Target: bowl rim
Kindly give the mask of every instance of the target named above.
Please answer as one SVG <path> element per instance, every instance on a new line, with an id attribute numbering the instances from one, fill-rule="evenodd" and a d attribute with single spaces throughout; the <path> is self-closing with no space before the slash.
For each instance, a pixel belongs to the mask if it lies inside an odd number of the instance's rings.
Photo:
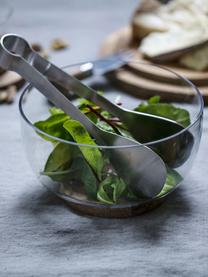
<path id="1" fill-rule="evenodd" d="M 148 143 L 143 143 L 128 145 L 114 146 L 100 145 L 96 145 L 82 144 L 70 141 L 65 140 L 51 135 L 47 133 L 46 133 L 35 126 L 28 118 L 25 114 L 24 110 L 23 105 L 24 96 L 34 87 L 30 84 L 28 82 L 23 86 L 21 95 L 19 99 L 19 111 L 21 116 L 26 123 L 35 131 L 49 138 L 58 142 L 60 142 L 72 145 L 79 146 L 94 148 L 106 149 L 110 149 L 129 148 L 145 146 L 147 147 L 153 145 L 170 140 L 178 136 L 187 131 L 199 121 L 203 114 L 204 104 L 204 103 L 202 95 L 199 90 L 190 80 L 183 76 L 164 66 L 138 61 L 134 59 L 132 62 L 135 62 L 149 66 L 154 66 L 162 69 L 171 73 L 175 75 L 184 82 L 187 83 L 188 86 L 195 91 L 197 96 L 199 100 L 199 111 L 195 116 L 195 118 L 191 124 L 190 124 L 179 132 L 178 132 L 173 135 L 164 138 L 159 140 L 147 142 Z M 97 60 L 92 60 L 90 61 L 86 61 L 70 64 L 72 65 L 67 65 L 62 67 L 62 69 L 66 69 L 74 66 L 78 66 L 83 64 L 86 63 L 92 63 L 96 61 Z M 106 60 L 108 60 L 107 57 Z"/>

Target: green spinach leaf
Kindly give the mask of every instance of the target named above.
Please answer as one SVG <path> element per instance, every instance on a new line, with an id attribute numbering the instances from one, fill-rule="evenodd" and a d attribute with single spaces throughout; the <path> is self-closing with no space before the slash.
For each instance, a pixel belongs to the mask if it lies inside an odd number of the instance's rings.
<path id="1" fill-rule="evenodd" d="M 51 107 L 49 110 L 49 111 L 51 114 L 52 115 L 61 114 L 65 114 L 63 110 L 60 109 L 55 107 Z"/>
<path id="2" fill-rule="evenodd" d="M 168 168 L 167 169 L 167 176 L 166 181 L 162 190 L 159 194 L 158 196 L 161 196 L 167 193 L 171 190 L 178 184 L 183 180 L 182 176 L 176 171 L 172 169 Z"/>
<path id="3" fill-rule="evenodd" d="M 107 122 L 103 121 L 102 121 L 99 119 L 98 119 L 96 124 L 98 128 L 99 127 L 101 129 L 103 129 L 105 131 L 115 133 L 115 132 L 112 126 L 110 126 Z"/>
<path id="4" fill-rule="evenodd" d="M 109 176 L 100 183 L 99 188 L 97 193 L 97 197 L 102 203 L 109 204 L 113 204 L 118 203 L 119 200 L 122 195 L 126 189 L 126 185 L 123 180 L 118 177 L 113 175 L 114 176 Z"/>
<path id="5" fill-rule="evenodd" d="M 70 117 L 64 113 L 54 113 L 56 114 L 52 114 L 50 117 L 43 121 L 39 121 L 34 124 L 36 127 L 46 133 L 55 137 L 61 138 L 66 140 L 70 140 L 71 138 L 68 132 L 63 127 L 64 122 L 68 120 L 69 120 Z M 38 133 L 38 134 L 46 140 L 54 142 L 54 140 L 42 134 Z"/>
<path id="6" fill-rule="evenodd" d="M 96 199 L 97 189 L 97 183 L 98 183 L 97 179 L 92 170 L 88 164 L 83 157 L 79 155 L 74 160 L 72 165 L 70 169 L 72 173 L 72 178 L 78 181 L 81 180 L 84 185 L 84 187 L 86 194 L 94 199 Z"/>
<path id="7" fill-rule="evenodd" d="M 58 143 L 55 147 L 51 154 L 49 156 L 47 161 L 45 165 L 44 172 L 53 172 L 58 170 L 62 170 L 61 171 L 66 169 L 69 168 L 73 158 L 73 154 L 72 152 L 73 150 L 71 146 L 65 143 Z"/>
<path id="8" fill-rule="evenodd" d="M 96 200 L 97 188 L 97 180 L 92 170 L 88 164 L 84 159 L 81 154 L 76 155 L 73 159 L 71 164 L 66 165 L 65 168 L 61 166 L 60 168 L 55 171 L 48 171 L 46 170 L 41 174 L 49 177 L 54 181 L 63 183 L 65 187 L 70 186 L 70 181 L 76 181 L 78 186 L 79 185 L 83 183 L 85 192 L 89 198 L 90 197 Z M 55 152 L 51 152 L 53 153 L 49 156 L 54 155 L 52 156 L 58 155 L 59 157 L 59 153 Z M 49 162 L 52 163 L 52 161 Z"/>
<path id="9" fill-rule="evenodd" d="M 151 98 L 147 101 L 148 102 L 142 103 L 137 107 L 136 106 L 135 111 L 151 114 L 159 116 L 173 120 L 177 122 L 183 126 L 183 127 L 187 127 L 190 123 L 190 116 L 188 111 L 184 109 L 176 107 L 174 105 L 166 103 L 160 103 L 160 98 L 159 96 L 155 96 Z"/>
<path id="10" fill-rule="evenodd" d="M 89 145 L 96 146 L 96 144 L 92 138 L 90 136 L 86 129 L 80 122 L 73 120 L 69 120 L 64 123 L 63 127 L 67 130 L 74 140 L 76 142 L 80 144 L 85 144 Z M 82 153 L 86 160 L 95 172 L 100 180 L 101 180 L 102 169 L 103 169 L 104 164 L 102 155 L 100 151 L 97 147 L 81 146 L 79 146 L 80 149 Z"/>

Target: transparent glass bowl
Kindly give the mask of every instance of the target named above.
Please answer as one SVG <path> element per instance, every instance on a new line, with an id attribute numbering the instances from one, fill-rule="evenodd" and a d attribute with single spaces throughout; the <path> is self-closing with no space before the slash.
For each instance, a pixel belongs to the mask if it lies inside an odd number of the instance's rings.
<path id="1" fill-rule="evenodd" d="M 202 129 L 203 105 L 203 100 L 197 88 L 189 81 L 173 72 L 163 68 L 148 64 L 142 64 L 146 71 L 157 68 L 157 72 L 161 71 L 166 76 L 174 79 L 175 85 L 185 88 L 189 96 L 186 102 L 177 102 L 171 103 L 179 107 L 189 111 L 191 123 L 184 130 L 172 136 L 156 141 L 152 141 L 144 144 L 153 149 L 160 149 L 164 143 L 171 144 L 173 139 L 182 139 L 185 132 L 189 132 L 192 136 L 193 140 L 190 150 L 183 161 L 179 165 L 175 166 L 168 165 L 168 170 L 173 173 L 174 177 L 172 175 L 174 185 L 169 186 L 161 193 L 153 199 L 143 199 L 137 196 L 137 198 L 132 197 L 131 193 L 125 193 L 117 203 L 102 203 L 96 198 L 100 185 L 98 181 L 86 169 L 89 165 L 84 158 L 80 149 L 90 150 L 95 149 L 90 145 L 81 145 L 55 136 L 51 136 L 34 126 L 35 122 L 43 120 L 50 116 L 49 109 L 51 105 L 40 92 L 28 85 L 24 90 L 20 99 L 19 106 L 21 117 L 22 134 L 28 159 L 33 170 L 40 181 L 44 186 L 57 195 L 68 202 L 71 207 L 77 211 L 87 214 L 106 217 L 126 217 L 142 213 L 157 206 L 182 183 L 190 169 L 197 153 L 200 141 Z M 129 109 L 132 109 L 145 100 L 138 97 L 138 92 L 143 98 L 155 95 L 150 89 L 147 95 L 135 87 L 135 91 L 131 86 L 131 94 L 127 93 L 128 89 L 128 85 L 124 85 L 110 76 L 98 76 L 94 75 L 82 81 L 97 90 L 102 91 L 106 97 L 115 102 L 122 102 L 122 106 Z M 56 169 L 50 166 L 52 152 L 57 145 L 62 149 L 59 155 L 62 161 L 60 166 L 57 157 L 52 156 L 56 161 Z M 112 146 L 104 146 L 97 147 L 104 157 L 108 156 L 109 151 L 112 151 Z M 77 64 L 63 68 L 65 71 L 70 73 L 75 72 L 81 64 Z M 102 179 L 112 173 L 113 169 L 107 166 L 102 173 Z M 79 153 L 75 160 L 71 160 L 71 153 Z M 72 101 L 76 102 L 76 96 L 72 94 Z M 132 64 L 138 65 L 138 61 L 131 61 Z M 127 148 L 122 148 L 123 152 Z M 46 167 L 51 169 L 46 171 Z"/>

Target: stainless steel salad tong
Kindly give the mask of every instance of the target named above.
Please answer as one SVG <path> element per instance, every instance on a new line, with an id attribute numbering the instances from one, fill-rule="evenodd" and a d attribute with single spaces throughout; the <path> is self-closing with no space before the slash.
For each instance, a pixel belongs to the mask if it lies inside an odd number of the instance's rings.
<path id="1" fill-rule="evenodd" d="M 11 50 L 15 50 L 21 55 L 40 72 L 44 74 L 50 81 L 66 89 L 65 96 L 68 97 L 68 93 L 72 92 L 80 97 L 83 97 L 88 99 L 120 119 L 127 127 L 133 137 L 141 143 L 146 143 L 156 151 L 169 166 L 174 167 L 178 167 L 184 163 L 190 155 L 194 141 L 191 133 L 187 131 L 183 132 L 184 127 L 172 120 L 166 119 L 161 117 L 148 114 L 131 111 L 120 107 L 114 104 L 104 97 L 100 95 L 93 89 L 88 87 L 72 76 L 68 74 L 33 51 L 29 45 L 24 39 L 14 35 L 6 35 L 2 37 L 2 46 L 11 48 Z M 166 141 L 165 138 L 172 136 L 172 138 Z M 181 135 L 174 136 L 175 134 L 181 132 Z M 151 146 L 151 142 L 155 142 L 153 146 Z M 23 76 L 22 73 L 19 74 Z"/>
<path id="2" fill-rule="evenodd" d="M 161 117 L 148 114 L 131 111 L 116 105 L 104 97 L 100 95 L 94 90 L 85 85 L 56 66 L 43 58 L 33 51 L 27 42 L 23 39 L 14 35 L 7 35 L 3 37 L 3 41 L 12 47 L 16 50 L 20 51 L 20 54 L 33 65 L 36 69 L 42 73 L 52 82 L 66 89 L 65 94 L 68 98 L 68 93 L 72 92 L 80 97 L 83 97 L 91 101 L 121 119 L 121 120 L 127 127 L 133 137 L 141 143 L 149 143 L 149 146 L 157 152 L 168 165 L 175 168 L 181 166 L 186 161 L 190 154 L 194 143 L 193 137 L 191 133 L 187 131 L 183 132 L 184 127 L 172 120 L 166 119 Z M 165 138 L 172 136 L 172 139 L 165 140 Z M 175 134 L 181 132 L 181 135 L 174 136 Z M 152 147 L 150 142 L 154 142 Z"/>
<path id="3" fill-rule="evenodd" d="M 0 66 L 6 70 L 11 70 L 16 72 L 35 87 L 55 105 L 60 108 L 66 113 L 76 120 L 81 122 L 100 145 L 108 145 L 105 148 L 114 167 L 118 173 L 131 188 L 136 193 L 142 196 L 150 198 L 156 196 L 163 188 L 166 178 L 166 167 L 162 159 L 153 151 L 149 148 L 135 141 L 100 129 L 93 123 L 70 102 L 69 98 L 69 94 L 59 91 L 47 78 L 54 79 L 58 82 L 64 82 L 64 76 L 67 80 L 65 81 L 69 89 L 82 96 L 93 94 L 93 98 L 96 102 L 101 100 L 95 92 L 71 76 L 68 75 L 33 51 L 26 40 L 16 35 L 11 34 L 7 34 L 1 37 L 0 44 Z M 110 111 L 116 106 L 106 101 L 106 105 Z"/>

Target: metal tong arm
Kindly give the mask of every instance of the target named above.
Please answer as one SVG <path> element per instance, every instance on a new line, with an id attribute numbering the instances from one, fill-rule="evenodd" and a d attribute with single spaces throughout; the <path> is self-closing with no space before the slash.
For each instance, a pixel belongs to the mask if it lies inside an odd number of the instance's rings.
<path id="1" fill-rule="evenodd" d="M 47 61 L 43 59 L 36 53 L 31 50 L 30 47 L 24 39 L 13 35 L 6 35 L 2 37 L 0 43 L 0 66 L 5 69 L 14 71 L 21 75 L 24 79 L 30 83 L 35 87 L 42 93 L 53 103 L 59 108 L 63 110 L 67 114 L 68 114 L 73 118 L 83 123 L 89 132 L 98 140 L 102 141 L 102 139 L 98 136 L 97 127 L 83 114 L 73 105 L 69 99 L 69 95 L 64 94 L 60 91 L 42 74 L 47 70 L 50 65 Z M 34 61 L 36 61 L 39 66 L 34 67 L 33 62 L 35 65 Z"/>
<path id="2" fill-rule="evenodd" d="M 69 99 L 69 93 L 63 93 L 56 88 L 43 74 L 44 72 L 48 72 L 52 66 L 49 62 L 40 57 L 37 53 L 33 52 L 27 42 L 22 38 L 15 35 L 4 35 L 0 41 L 0 66 L 7 70 L 12 70 L 18 73 L 35 87 L 52 102 L 66 113 L 82 123 L 87 129 L 90 134 L 102 145 L 106 144 L 109 146 L 119 146 L 108 152 L 110 160 L 117 172 L 124 180 L 127 184 L 145 196 L 152 197 L 158 194 L 161 190 L 164 184 L 166 177 L 166 168 L 159 156 L 146 146 L 137 147 L 141 144 L 134 141 L 115 134 L 106 132 L 100 129 L 94 124 L 71 103 Z M 78 89 L 80 85 L 79 81 L 74 82 L 73 78 L 67 75 L 67 79 L 74 89 Z M 81 93 L 84 87 L 86 91 L 85 95 L 91 94 L 91 89 L 83 85 L 78 92 Z M 54 70 L 52 74 L 58 74 L 60 71 L 60 77 L 64 76 L 61 70 Z M 120 146 L 124 146 L 126 151 L 122 150 Z M 134 145 L 135 147 L 126 147 L 126 146 Z M 96 92 L 96 99 L 99 97 Z M 153 171 L 153 175 L 149 173 Z"/>
<path id="3" fill-rule="evenodd" d="M 104 97 L 98 94 L 96 91 L 82 83 L 74 77 L 68 74 L 62 70 L 39 55 L 38 53 L 34 52 L 27 42 L 22 38 L 15 35 L 7 35 L 2 37 L 2 42 L 7 48 L 10 52 L 14 52 L 36 68 L 40 72 L 44 74 L 49 80 L 60 85 L 68 91 L 71 91 L 77 95 L 84 98 L 90 100 L 99 106 L 122 119 L 123 112 L 121 108 L 114 104 Z M 65 93 L 66 98 L 68 93 Z"/>
<path id="4" fill-rule="evenodd" d="M 65 72 L 53 64 L 51 62 L 47 70 L 44 74 L 47 76 L 49 80 L 53 81 L 58 84 L 64 88 L 68 91 L 72 91 L 72 92 L 80 97 L 88 99 L 109 112 L 114 115 L 120 117 L 122 120 L 123 114 L 122 109 L 104 97 L 102 96 L 93 89 L 84 84 L 74 77 Z M 41 59 L 36 59 L 38 60 L 34 61 L 34 65 L 41 68 L 44 61 L 44 60 L 41 56 Z"/>

